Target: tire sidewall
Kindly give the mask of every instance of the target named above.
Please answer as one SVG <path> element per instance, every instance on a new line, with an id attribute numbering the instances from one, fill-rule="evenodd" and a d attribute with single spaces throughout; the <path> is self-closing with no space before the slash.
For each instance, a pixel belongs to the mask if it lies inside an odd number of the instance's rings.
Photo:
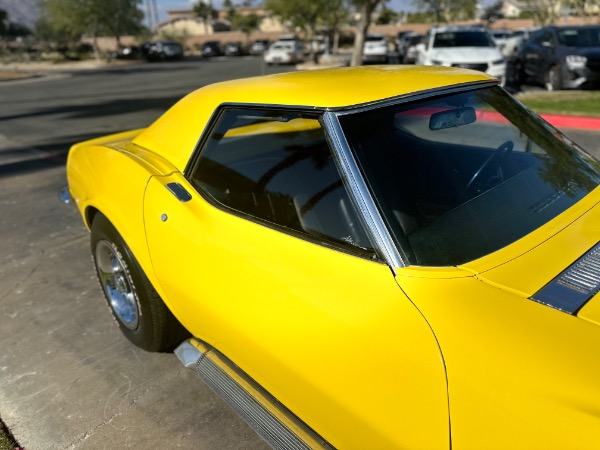
<path id="1" fill-rule="evenodd" d="M 127 245 L 109 221 L 103 215 L 95 218 L 92 224 L 91 243 L 92 257 L 98 279 L 100 280 L 100 274 L 96 260 L 96 248 L 99 242 L 106 241 L 121 260 L 125 274 L 132 288 L 138 312 L 138 326 L 133 330 L 125 326 L 114 311 L 103 285 L 100 283 L 108 307 L 124 335 L 136 346 L 147 349 L 151 347 L 154 339 L 149 301 L 143 277 L 140 273 L 139 266 Z"/>
<path id="2" fill-rule="evenodd" d="M 560 68 L 556 66 L 552 66 L 547 70 L 545 84 L 546 90 L 552 92 L 556 91 L 561 89 L 561 75 Z"/>

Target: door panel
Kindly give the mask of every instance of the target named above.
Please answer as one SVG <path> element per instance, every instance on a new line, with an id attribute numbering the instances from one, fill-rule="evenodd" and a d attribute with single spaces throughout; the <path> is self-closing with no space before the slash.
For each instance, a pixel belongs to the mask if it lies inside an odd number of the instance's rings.
<path id="1" fill-rule="evenodd" d="M 306 241 L 222 210 L 205 201 L 179 173 L 170 177 L 154 178 L 149 183 L 144 204 L 147 239 L 159 289 L 176 315 L 194 335 L 217 348 L 314 429 L 338 448 L 449 448 L 450 441 L 445 370 L 437 343 L 425 320 L 399 288 L 387 266 Z M 181 202 L 164 186 L 171 182 L 180 182 L 192 195 L 191 201 Z"/>

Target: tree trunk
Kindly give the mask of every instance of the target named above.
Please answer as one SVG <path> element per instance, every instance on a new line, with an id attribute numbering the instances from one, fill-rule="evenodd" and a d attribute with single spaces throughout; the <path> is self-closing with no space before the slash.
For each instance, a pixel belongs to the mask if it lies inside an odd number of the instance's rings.
<path id="1" fill-rule="evenodd" d="M 100 51 L 99 49 L 98 42 L 98 38 L 95 32 L 92 39 L 92 45 L 95 59 L 97 60 L 95 61 L 100 61 L 101 59 Z"/>
<path id="2" fill-rule="evenodd" d="M 370 26 L 371 16 L 375 8 L 379 4 L 380 0 L 365 0 L 360 4 L 359 9 L 360 18 L 357 27 L 357 31 L 355 36 L 354 47 L 351 62 L 351 66 L 357 66 L 362 64 L 362 58 L 364 45 L 369 26 Z"/>

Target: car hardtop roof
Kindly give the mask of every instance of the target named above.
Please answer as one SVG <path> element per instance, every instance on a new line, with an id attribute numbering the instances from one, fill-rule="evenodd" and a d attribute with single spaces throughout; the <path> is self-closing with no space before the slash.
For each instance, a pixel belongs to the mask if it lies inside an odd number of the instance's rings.
<path id="1" fill-rule="evenodd" d="M 277 40 L 282 41 L 287 41 L 300 40 L 298 36 L 291 34 L 283 34 L 285 35 L 280 35 L 277 39 Z"/>
<path id="2" fill-rule="evenodd" d="M 422 91 L 474 81 L 494 80 L 495 78 L 480 72 L 463 69 L 429 66 L 420 66 L 374 65 L 281 73 L 219 82 L 201 88 L 185 97 L 206 105 L 212 104 L 214 108 L 222 103 L 280 104 L 324 108 L 335 108 L 359 105 Z"/>
<path id="3" fill-rule="evenodd" d="M 221 82 L 203 87 L 189 94 L 172 107 L 156 121 L 134 139 L 134 143 L 148 149 L 160 152 L 180 170 L 184 168 L 203 129 L 219 106 L 229 104 L 279 107 L 284 106 L 311 109 L 329 109 L 348 108 L 375 103 L 387 99 L 463 84 L 495 80 L 495 78 L 481 72 L 466 69 L 437 66 L 421 66 L 372 65 L 289 72 Z"/>
<path id="4" fill-rule="evenodd" d="M 536 29 L 536 31 L 538 31 L 549 28 L 557 30 L 568 29 L 600 29 L 600 25 L 598 24 L 587 24 L 585 25 L 550 25 Z"/>
<path id="5" fill-rule="evenodd" d="M 284 41 L 286 40 L 282 41 L 276 41 L 270 45 L 270 48 L 275 48 L 279 47 L 292 48 L 295 46 L 294 42 L 290 41 Z"/>
<path id="6" fill-rule="evenodd" d="M 445 26 L 433 27 L 429 30 L 438 33 L 444 32 L 459 31 L 488 31 L 486 28 L 480 25 L 474 25 L 470 26 Z"/>

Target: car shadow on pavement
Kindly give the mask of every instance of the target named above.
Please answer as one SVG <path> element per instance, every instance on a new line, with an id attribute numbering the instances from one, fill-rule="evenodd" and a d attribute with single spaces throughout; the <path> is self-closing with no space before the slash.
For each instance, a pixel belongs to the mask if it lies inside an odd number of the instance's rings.
<path id="1" fill-rule="evenodd" d="M 58 166 L 65 165 L 69 149 L 74 143 L 94 138 L 104 133 L 101 130 L 93 132 L 63 137 L 58 138 L 43 145 L 36 145 L 35 147 L 16 144 L 13 146 L 0 147 L 0 178 L 8 176 L 12 176 L 18 173 L 28 173 L 53 168 Z"/>
<path id="2" fill-rule="evenodd" d="M 126 65 L 108 66 L 103 68 L 75 71 L 71 72 L 72 76 L 82 77 L 100 74 L 107 75 L 126 75 L 131 73 L 148 72 L 161 72 L 168 71 L 172 72 L 181 71 L 194 71 L 198 70 L 197 67 L 186 63 L 199 61 L 197 60 L 188 60 L 157 62 L 147 63 L 141 60 L 139 64 Z"/>
<path id="3" fill-rule="evenodd" d="M 0 115 L 0 120 L 6 121 L 11 120 L 16 120 L 25 118 L 45 116 L 59 114 L 64 115 L 70 119 L 110 116 L 155 109 L 157 110 L 157 115 L 163 112 L 181 98 L 180 96 L 167 96 L 169 97 L 146 98 L 124 98 L 84 105 L 78 104 L 64 105 L 11 115 Z M 107 134 L 105 129 L 98 134 L 100 135 Z"/>

